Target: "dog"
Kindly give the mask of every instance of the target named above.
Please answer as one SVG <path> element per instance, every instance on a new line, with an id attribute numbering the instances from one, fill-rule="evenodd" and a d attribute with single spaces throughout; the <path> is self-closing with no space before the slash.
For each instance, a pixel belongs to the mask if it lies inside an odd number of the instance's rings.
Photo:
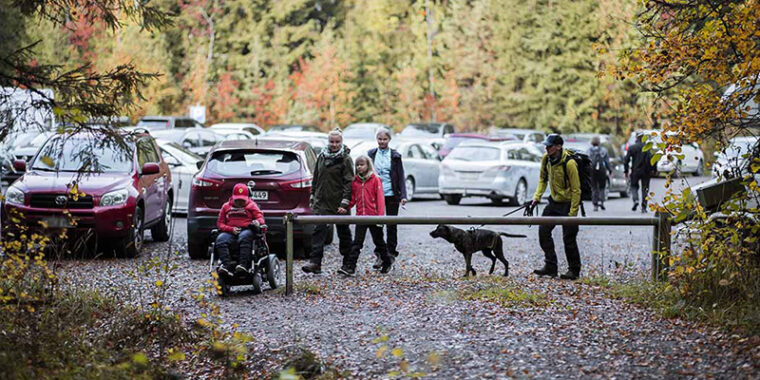
<path id="1" fill-rule="evenodd" d="M 505 268 L 504 277 L 508 276 L 509 272 L 509 263 L 504 256 L 502 246 L 501 236 L 512 238 L 525 238 L 525 235 L 511 234 L 482 229 L 463 230 L 447 225 L 440 224 L 434 231 L 430 232 L 430 236 L 434 238 L 442 238 L 450 243 L 454 244 L 455 248 L 464 255 L 466 267 L 464 277 L 468 277 L 470 272 L 476 277 L 476 272 L 471 264 L 472 255 L 477 251 L 481 251 L 486 257 L 491 259 L 492 263 L 489 274 L 493 274 L 497 258 L 504 264 Z"/>

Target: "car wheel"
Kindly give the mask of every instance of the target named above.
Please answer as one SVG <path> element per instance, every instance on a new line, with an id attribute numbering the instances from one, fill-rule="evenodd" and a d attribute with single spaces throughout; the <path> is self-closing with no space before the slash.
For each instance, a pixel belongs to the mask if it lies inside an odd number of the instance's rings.
<path id="1" fill-rule="evenodd" d="M 267 265 L 267 280 L 269 284 L 271 289 L 275 289 L 279 287 L 282 283 L 282 270 L 280 262 L 275 255 L 270 255 Z"/>
<path id="2" fill-rule="evenodd" d="M 144 241 L 144 214 L 142 206 L 137 206 L 134 214 L 132 227 L 128 231 L 127 237 L 116 242 L 114 248 L 115 255 L 118 257 L 129 258 L 133 258 L 137 256 L 142 248 Z"/>
<path id="3" fill-rule="evenodd" d="M 528 198 L 527 189 L 527 185 L 524 179 L 520 179 L 516 187 L 514 196 L 512 198 L 510 205 L 515 206 L 519 206 L 525 204 Z"/>
<path id="4" fill-rule="evenodd" d="M 704 175 L 704 164 L 702 160 L 700 159 L 697 165 L 697 168 L 695 172 L 694 173 L 695 176 L 700 177 Z"/>
<path id="5" fill-rule="evenodd" d="M 460 203 L 462 196 L 458 194 L 446 194 L 448 195 L 444 195 L 444 199 L 448 205 L 457 205 Z"/>
<path id="6" fill-rule="evenodd" d="M 407 194 L 407 201 L 409 201 L 413 200 L 415 191 L 415 182 L 414 180 L 411 176 L 406 178 L 405 183 Z"/>
<path id="7" fill-rule="evenodd" d="M 151 228 L 151 234 L 154 241 L 160 242 L 164 242 L 170 240 L 170 232 L 172 216 L 172 202 L 171 197 L 166 204 L 163 214 L 162 220 Z"/>
<path id="8" fill-rule="evenodd" d="M 205 259 L 209 258 L 208 246 L 205 244 L 195 244 L 188 242 L 188 254 L 190 258 L 194 260 Z"/>

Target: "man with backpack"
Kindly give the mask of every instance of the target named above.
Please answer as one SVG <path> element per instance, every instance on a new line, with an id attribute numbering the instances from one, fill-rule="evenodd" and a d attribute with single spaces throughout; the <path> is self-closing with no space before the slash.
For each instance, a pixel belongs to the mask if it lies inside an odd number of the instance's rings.
<path id="1" fill-rule="evenodd" d="M 612 169 L 610 163 L 608 151 L 605 147 L 600 146 L 601 141 L 599 136 L 594 136 L 591 140 L 591 146 L 589 150 L 589 157 L 591 162 L 592 202 L 594 206 L 594 211 L 598 211 L 599 209 L 606 210 L 604 204 L 605 198 L 604 194 L 606 185 L 608 180 L 608 174 L 612 175 Z"/>
<path id="2" fill-rule="evenodd" d="M 588 179 L 585 170 L 590 168 L 587 155 L 584 160 L 583 155 L 562 149 L 564 142 L 560 134 L 549 134 L 544 141 L 546 154 L 542 157 L 539 184 L 530 206 L 531 210 L 539 202 L 548 184 L 550 191 L 549 204 L 544 208 L 542 216 L 577 216 L 579 210 L 582 206 L 581 201 L 582 194 L 580 172 L 584 170 L 584 178 Z M 580 277 L 581 265 L 580 255 L 577 242 L 578 226 L 563 225 L 563 241 L 569 268 L 568 272 L 562 274 L 559 278 L 574 280 Z M 545 256 L 545 262 L 543 268 L 534 270 L 535 275 L 556 277 L 558 273 L 557 258 L 552 233 L 555 225 L 541 225 L 539 229 L 539 241 Z M 585 169 L 579 170 L 580 160 Z"/>
<path id="3" fill-rule="evenodd" d="M 633 203 L 632 211 L 636 211 L 639 204 L 639 186 L 641 189 L 641 213 L 646 213 L 647 209 L 647 199 L 652 173 L 655 169 L 651 162 L 652 156 L 650 151 L 644 151 L 643 132 L 636 132 L 636 143 L 630 146 L 627 151 L 624 161 L 624 168 L 625 176 L 630 179 L 630 186 Z M 629 163 L 631 164 L 630 169 L 630 177 L 629 174 Z"/>

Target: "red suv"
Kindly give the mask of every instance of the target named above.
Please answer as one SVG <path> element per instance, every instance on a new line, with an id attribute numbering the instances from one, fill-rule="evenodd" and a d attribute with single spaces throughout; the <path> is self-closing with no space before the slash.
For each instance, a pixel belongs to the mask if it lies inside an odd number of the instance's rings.
<path id="1" fill-rule="evenodd" d="M 273 242 L 283 242 L 285 238 L 283 220 L 286 213 L 303 214 L 311 214 L 309 202 L 313 169 L 316 162 L 316 156 L 308 142 L 274 139 L 255 139 L 222 142 L 210 151 L 200 171 L 193 179 L 192 187 L 190 191 L 187 222 L 188 252 L 191 258 L 198 259 L 207 257 L 211 230 L 216 228 L 217 219 L 222 206 L 231 196 L 233 187 L 238 183 L 244 183 L 248 185 L 251 197 L 259 206 L 263 212 L 268 226 L 268 241 Z M 304 247 L 310 247 L 313 226 L 294 226 L 294 236 Z"/>
<path id="2" fill-rule="evenodd" d="M 103 132 L 57 133 L 43 145 L 28 165 L 23 161 L 16 161 L 13 165 L 26 173 L 7 189 L 5 197 L 5 215 L 15 210 L 21 212 L 23 223 L 32 228 L 65 228 L 75 230 L 94 230 L 100 242 L 111 248 L 120 256 L 135 257 L 142 247 L 144 228 L 150 228 L 153 241 L 168 241 L 173 197 L 169 167 L 164 161 L 153 138 L 147 133 L 124 135 L 123 144 L 106 138 Z M 72 196 L 72 189 L 78 189 L 84 196 Z"/>

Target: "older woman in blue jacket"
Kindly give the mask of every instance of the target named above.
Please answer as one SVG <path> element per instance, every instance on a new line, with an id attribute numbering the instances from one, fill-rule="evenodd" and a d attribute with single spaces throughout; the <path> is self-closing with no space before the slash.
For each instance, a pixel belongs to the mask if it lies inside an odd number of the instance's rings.
<path id="1" fill-rule="evenodd" d="M 405 178 L 402 160 L 402 156 L 395 150 L 388 147 L 391 139 L 391 133 L 389 129 L 382 127 L 377 130 L 376 137 L 378 148 L 374 148 L 368 151 L 368 155 L 373 161 L 375 169 L 383 184 L 383 190 L 385 197 L 386 215 L 398 215 L 399 207 L 405 205 L 407 201 L 407 195 L 405 183 Z M 398 257 L 397 245 L 398 241 L 397 236 L 397 225 L 387 225 L 387 249 L 389 253 L 395 257 Z M 382 267 L 382 263 L 377 252 L 376 253 L 377 259 L 373 267 L 378 270 Z"/>

